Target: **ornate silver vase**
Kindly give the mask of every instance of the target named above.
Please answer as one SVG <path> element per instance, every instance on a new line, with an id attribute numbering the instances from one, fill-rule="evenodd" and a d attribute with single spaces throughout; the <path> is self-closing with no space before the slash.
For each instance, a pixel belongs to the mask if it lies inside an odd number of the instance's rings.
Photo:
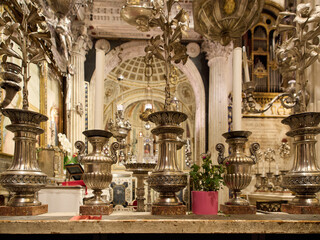
<path id="1" fill-rule="evenodd" d="M 294 147 L 294 160 L 292 169 L 288 173 L 283 176 L 283 181 L 282 186 L 294 192 L 296 195 L 290 204 L 302 206 L 315 206 L 319 205 L 319 200 L 317 199 L 315 194 L 320 190 L 320 169 L 317 163 L 315 146 L 316 142 L 315 136 L 320 133 L 320 127 L 318 127 L 320 120 L 320 112 L 304 112 L 306 113 L 294 114 L 282 120 L 282 123 L 290 126 L 291 130 L 287 132 L 287 136 L 293 137 L 294 141 L 293 143 Z"/>
<path id="2" fill-rule="evenodd" d="M 145 206 L 144 202 L 145 198 L 144 197 L 145 195 L 144 180 L 147 176 L 148 178 L 148 172 L 150 172 L 155 168 L 156 164 L 154 163 L 126 163 L 125 166 L 127 171 L 131 171 L 133 172 L 133 176 L 137 178 L 137 212 L 144 212 L 145 210 Z"/>
<path id="3" fill-rule="evenodd" d="M 11 166 L 4 172 L 0 176 L 0 182 L 2 186 L 11 192 L 13 196 L 6 205 L 17 207 L 34 206 L 38 206 L 42 204 L 35 197 L 36 192 L 45 187 L 46 183 L 47 175 L 43 173 L 39 167 L 36 157 L 36 143 L 37 141 L 36 136 L 44 132 L 44 130 L 40 128 L 40 123 L 49 120 L 46 116 L 39 113 L 27 110 L 17 109 L 2 109 L 2 114 L 11 120 L 11 124 L 6 126 L 7 129 L 15 134 L 13 139 L 15 143 L 13 160 Z"/>
<path id="4" fill-rule="evenodd" d="M 102 190 L 108 187 L 111 182 L 112 178 L 111 169 L 112 164 L 116 163 L 117 161 L 116 151 L 119 147 L 119 143 L 115 142 L 111 144 L 111 155 L 106 149 L 105 151 L 104 147 L 112 136 L 111 132 L 103 130 L 87 130 L 82 133 L 87 137 L 93 148 L 91 153 L 84 155 L 85 145 L 82 141 L 76 141 L 75 146 L 79 151 L 79 159 L 80 163 L 84 165 L 84 169 L 83 180 L 87 187 L 93 190 L 94 197 L 86 202 L 85 205 L 108 205 L 109 203 L 101 197 Z"/>
<path id="5" fill-rule="evenodd" d="M 252 165 L 256 163 L 257 156 L 256 155 L 256 151 L 258 151 L 261 146 L 257 143 L 253 143 L 250 147 L 251 156 L 246 156 L 245 151 L 245 145 L 251 133 L 250 131 L 233 131 L 222 134 L 226 139 L 226 143 L 229 143 L 230 155 L 224 158 L 224 153 L 225 149 L 224 145 L 220 143 L 216 145 L 216 149 L 219 153 L 218 158 L 218 163 L 226 165 L 226 172 L 224 175 L 224 180 L 229 189 L 232 190 L 233 196 L 230 200 L 224 204 L 228 205 L 249 205 L 249 202 L 247 200 L 240 197 L 242 189 L 246 188 L 250 183 L 252 178 L 251 169 Z"/>
<path id="6" fill-rule="evenodd" d="M 184 130 L 178 125 L 187 119 L 187 115 L 181 112 L 173 111 L 159 111 L 149 115 L 148 120 L 156 124 L 156 128 L 152 129 L 152 133 L 159 136 L 159 156 L 157 164 L 153 172 L 149 175 L 148 182 L 151 188 L 160 193 L 159 198 L 152 205 L 165 206 L 175 206 L 182 205 L 175 193 L 183 189 L 187 184 L 187 175 L 181 171 L 179 169 L 177 165 L 177 143 L 178 145 L 177 136 L 182 134 Z"/>

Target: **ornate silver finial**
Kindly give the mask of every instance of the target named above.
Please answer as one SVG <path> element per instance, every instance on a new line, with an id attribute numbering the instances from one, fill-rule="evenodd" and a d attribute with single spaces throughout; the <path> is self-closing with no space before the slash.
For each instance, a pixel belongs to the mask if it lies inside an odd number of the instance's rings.
<path id="1" fill-rule="evenodd" d="M 221 164 L 222 164 L 225 159 L 224 154 L 225 150 L 225 146 L 221 143 L 220 143 L 216 145 L 216 150 L 219 152 L 218 157 L 218 163 Z"/>

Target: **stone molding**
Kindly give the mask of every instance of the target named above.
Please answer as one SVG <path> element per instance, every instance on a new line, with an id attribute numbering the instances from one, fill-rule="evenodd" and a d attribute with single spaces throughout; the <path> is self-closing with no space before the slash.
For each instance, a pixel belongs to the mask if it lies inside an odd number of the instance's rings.
<path id="1" fill-rule="evenodd" d="M 104 39 L 101 39 L 97 41 L 95 45 L 95 49 L 97 50 L 101 50 L 105 52 L 106 54 L 111 48 L 109 41 L 108 41 Z"/>
<path id="2" fill-rule="evenodd" d="M 229 55 L 231 54 L 233 49 L 233 45 L 231 44 L 230 44 L 226 46 L 221 45 L 219 42 L 206 40 L 202 43 L 201 48 L 202 52 L 206 52 L 206 58 L 208 61 L 208 65 L 210 68 L 210 63 L 213 58 L 223 57 L 224 58 L 228 59 Z"/>
<path id="3" fill-rule="evenodd" d="M 72 27 L 73 43 L 73 47 L 72 52 L 74 53 L 78 53 L 84 56 L 85 56 L 88 51 L 92 48 L 93 44 L 91 39 L 88 35 L 87 32 L 87 28 L 82 21 L 78 23 L 74 23 Z"/>

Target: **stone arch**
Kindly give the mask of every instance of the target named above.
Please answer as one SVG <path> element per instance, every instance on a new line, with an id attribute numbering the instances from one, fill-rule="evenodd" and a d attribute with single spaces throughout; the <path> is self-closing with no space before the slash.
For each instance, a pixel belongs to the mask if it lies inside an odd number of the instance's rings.
<path id="1" fill-rule="evenodd" d="M 189 59 L 185 65 L 181 64 L 176 65 L 187 77 L 193 89 L 195 96 L 196 103 L 195 122 L 195 128 L 194 132 L 195 140 L 195 144 L 194 148 L 196 157 L 200 155 L 200 153 L 205 152 L 205 147 L 206 143 L 205 134 L 206 129 L 205 128 L 205 91 L 202 79 L 200 74 L 198 70 L 192 61 Z M 118 55 L 121 51 L 127 53 L 121 55 L 122 61 L 145 55 L 145 48 L 148 41 L 135 40 L 123 44 L 113 49 L 109 52 L 106 55 L 104 74 L 107 76 L 109 72 L 113 70 L 119 63 L 119 59 Z M 96 74 L 94 71 L 91 81 L 92 85 L 96 84 L 95 83 L 95 78 Z"/>

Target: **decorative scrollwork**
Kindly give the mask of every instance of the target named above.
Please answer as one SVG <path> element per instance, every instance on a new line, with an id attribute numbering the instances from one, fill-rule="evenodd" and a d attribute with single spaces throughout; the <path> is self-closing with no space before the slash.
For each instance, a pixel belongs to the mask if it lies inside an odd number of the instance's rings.
<path id="1" fill-rule="evenodd" d="M 256 106 L 256 102 L 253 95 L 254 89 L 252 82 L 244 83 L 244 94 L 245 98 L 243 100 L 243 112 L 254 113 L 254 114 L 263 113 L 270 109 L 276 101 L 280 100 L 282 106 L 287 109 L 296 107 L 299 103 L 299 95 L 295 93 L 295 81 L 291 81 L 291 82 L 290 86 L 286 89 L 286 92 L 280 94 L 275 97 L 268 103 L 267 103 L 265 107 L 261 109 L 257 109 Z"/>
<path id="2" fill-rule="evenodd" d="M 6 77 L 5 82 L 2 87 L 11 94 L 9 94 L 10 98 L 16 94 L 20 90 L 17 85 L 17 79 L 20 79 L 19 75 L 22 74 L 23 80 L 23 109 L 28 110 L 29 105 L 28 98 L 28 83 L 31 78 L 29 71 L 29 67 L 30 63 L 36 64 L 40 62 L 48 59 L 47 45 L 51 45 L 51 35 L 46 26 L 45 19 L 42 15 L 40 15 L 36 4 L 32 1 L 24 1 L 10 0 L 11 4 L 8 6 L 14 9 L 12 17 L 6 10 L 0 16 L 0 28 L 4 36 L 4 40 L 0 45 L 0 57 L 2 57 L 2 62 L 6 63 L 8 60 L 15 59 L 21 62 L 21 71 L 11 72 L 9 75 L 16 77 L 10 78 Z M 6 97 L 5 102 L 1 107 L 4 107 L 13 100 Z M 19 52 L 15 51 L 13 47 L 15 44 L 20 50 Z"/>
<path id="3" fill-rule="evenodd" d="M 252 143 L 250 147 L 251 158 L 255 164 L 259 159 L 258 151 L 260 148 L 260 144 L 258 143 Z"/>
<path id="4" fill-rule="evenodd" d="M 216 145 L 216 150 L 219 152 L 218 157 L 218 163 L 221 164 L 222 164 L 225 159 L 224 154 L 225 150 L 225 146 L 221 143 L 220 143 Z"/>
<path id="5" fill-rule="evenodd" d="M 111 152 L 111 156 L 113 163 L 116 163 L 117 161 L 117 150 L 121 149 L 121 144 L 118 142 L 113 142 L 110 147 Z"/>
<path id="6" fill-rule="evenodd" d="M 80 163 L 81 161 L 81 160 L 84 154 L 85 150 L 85 143 L 81 141 L 76 141 L 74 145 L 77 150 L 78 148 L 78 154 L 79 152 L 78 159 Z"/>

